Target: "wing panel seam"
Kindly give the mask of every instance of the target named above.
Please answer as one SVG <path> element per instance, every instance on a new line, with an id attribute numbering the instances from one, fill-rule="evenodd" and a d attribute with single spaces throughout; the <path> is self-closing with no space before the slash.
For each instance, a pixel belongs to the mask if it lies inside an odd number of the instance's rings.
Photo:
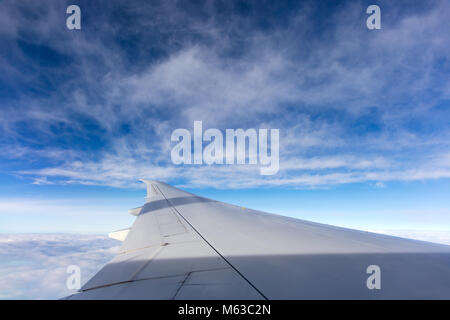
<path id="1" fill-rule="evenodd" d="M 254 285 L 234 266 L 207 240 L 178 210 L 170 201 L 161 190 L 158 185 L 155 185 L 156 187 L 168 203 L 181 217 L 205 242 L 235 271 L 254 289 L 266 300 L 268 300 L 268 298 Z"/>

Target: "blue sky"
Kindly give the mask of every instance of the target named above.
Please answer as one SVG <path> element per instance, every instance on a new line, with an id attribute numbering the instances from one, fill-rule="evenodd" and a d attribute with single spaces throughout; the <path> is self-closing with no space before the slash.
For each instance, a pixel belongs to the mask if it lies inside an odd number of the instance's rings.
<path id="1" fill-rule="evenodd" d="M 0 233 L 33 232 L 104 233 L 131 225 L 133 218 L 126 211 L 143 203 L 144 190 L 137 180 L 142 177 L 161 180 L 204 196 L 253 208 L 325 223 L 363 229 L 450 230 L 450 20 L 450 4 L 446 1 L 377 1 L 382 13 L 382 30 L 367 30 L 365 9 L 372 1 L 128 1 L 19 1 L 3 0 L 0 6 Z M 280 170 L 275 176 L 261 176 L 256 166 L 194 165 L 175 166 L 170 160 L 171 132 L 178 128 L 192 129 L 194 120 L 202 120 L 204 128 L 278 128 L 280 132 Z M 65 26 L 66 8 L 70 3 L 79 5 L 82 12 L 82 30 L 70 31 Z"/>

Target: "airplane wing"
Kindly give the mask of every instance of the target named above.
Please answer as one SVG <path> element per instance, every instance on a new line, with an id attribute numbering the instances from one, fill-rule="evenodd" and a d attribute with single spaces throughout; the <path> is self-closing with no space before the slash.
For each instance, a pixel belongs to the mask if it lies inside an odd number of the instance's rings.
<path id="1" fill-rule="evenodd" d="M 327 225 L 261 212 L 232 205 L 197 196 L 160 182 L 145 180 L 147 187 L 147 201 L 144 206 L 129 211 L 137 216 L 132 228 L 111 234 L 115 238 L 124 240 L 118 255 L 106 265 L 75 294 L 66 299 L 410 299 L 450 299 L 450 246 L 400 238 Z M 376 272 L 378 287 L 368 286 Z"/>

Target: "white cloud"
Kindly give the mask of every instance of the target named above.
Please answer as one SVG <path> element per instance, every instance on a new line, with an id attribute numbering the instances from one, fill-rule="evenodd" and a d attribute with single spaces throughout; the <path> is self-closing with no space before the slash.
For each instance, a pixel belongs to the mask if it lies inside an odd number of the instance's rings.
<path id="1" fill-rule="evenodd" d="M 0 299 L 58 299 L 75 292 L 66 288 L 66 281 L 68 276 L 66 272 L 68 265 L 78 265 L 81 269 L 81 280 L 83 284 L 115 255 L 118 249 L 119 242 L 102 236 L 54 234 L 0 234 Z"/>
<path id="2" fill-rule="evenodd" d="M 375 229 L 373 230 L 367 230 L 367 231 L 384 234 L 405 238 L 413 239 L 418 240 L 425 241 L 450 245 L 450 231 L 438 230 L 399 230 L 391 229 L 387 230 L 379 229 Z"/>
<path id="3" fill-rule="evenodd" d="M 305 187 L 358 182 L 435 179 L 448 178 L 449 129 L 443 125 L 437 134 L 421 134 L 404 125 L 413 116 L 426 122 L 433 119 L 432 106 L 448 96 L 449 81 L 444 70 L 436 69 L 435 64 L 450 53 L 447 44 L 449 4 L 437 2 L 419 14 L 399 14 L 396 22 L 369 36 L 363 24 L 355 26 L 363 11 L 359 4 L 348 6 L 326 16 L 335 26 L 326 33 L 326 41 L 315 41 L 309 22 L 312 4 L 305 5 L 287 24 L 287 28 L 275 27 L 265 31 L 249 28 L 244 18 L 233 15 L 229 25 L 225 27 L 211 5 L 205 6 L 209 19 L 197 20 L 178 8 L 176 3 L 168 2 L 160 5 L 141 6 L 142 12 L 127 8 L 137 17 L 132 31 L 162 29 L 170 35 L 166 41 L 154 45 L 166 53 L 156 59 L 127 61 L 128 54 L 113 42 L 91 41 L 90 35 L 84 33 L 69 43 L 64 28 L 58 29 L 57 13 L 61 5 L 51 4 L 41 20 L 35 21 L 37 38 L 46 40 L 51 48 L 74 58 L 79 63 L 69 72 L 77 75 L 44 100 L 23 98 L 16 103 L 5 108 L 0 127 L 10 140 L 1 146 L 2 158 L 23 160 L 11 172 L 32 178 L 34 184 L 77 183 L 90 185 L 135 186 L 138 178 L 149 177 L 170 182 L 182 179 L 180 183 L 193 186 L 250 187 L 266 185 Z M 228 128 L 268 127 L 280 129 L 280 173 L 275 177 L 261 177 L 253 167 L 174 167 L 170 161 L 170 133 L 178 127 L 191 128 L 193 120 L 202 120 L 207 127 Z M 93 151 L 72 147 L 78 143 L 90 147 L 87 130 L 74 114 L 83 115 L 100 128 L 92 136 L 104 139 L 102 147 Z M 7 31 L 9 37 L 19 37 L 18 30 L 31 23 L 30 18 L 19 14 L 13 1 L 4 1 L 4 12 L 14 12 L 14 22 Z M 102 15 L 95 24 L 106 39 L 115 38 L 120 31 L 131 31 L 121 26 L 113 27 Z M 353 128 L 359 124 L 359 116 L 365 116 L 380 123 L 379 131 L 362 134 Z M 65 138 L 65 148 L 49 147 L 56 140 Z M 48 147 L 34 148 L 19 144 L 40 143 Z M 25 121 L 28 129 L 24 135 L 17 129 Z M 126 135 L 119 131 L 123 123 L 131 129 Z M 181 25 L 183 34 L 195 34 L 195 40 L 178 34 Z M 146 19 L 149 10 L 156 15 L 156 19 Z M 431 88 L 434 92 L 431 99 L 425 93 Z M 239 49 L 237 54 L 225 54 L 232 49 Z M 411 97 L 411 102 L 403 103 L 404 97 Z M 26 161 L 40 163 L 30 167 Z M 42 73 L 48 71 L 35 66 Z"/>
<path id="4" fill-rule="evenodd" d="M 63 168 L 52 168 L 36 170 L 21 171 L 20 174 L 41 177 L 64 179 L 58 183 L 75 183 L 89 185 L 104 185 L 118 187 L 139 187 L 139 178 L 149 178 L 169 182 L 173 180 L 182 181 L 181 185 L 193 187 L 244 188 L 263 186 L 311 187 L 337 185 L 350 183 L 369 182 L 381 183 L 391 181 L 418 181 L 450 178 L 450 169 L 437 167 L 429 163 L 424 163 L 419 166 L 409 168 L 392 166 L 385 159 L 377 157 L 373 159 L 353 157 L 330 157 L 316 158 L 293 158 L 286 160 L 280 159 L 280 173 L 273 176 L 260 176 L 258 165 L 221 165 L 204 166 L 193 165 L 177 166 L 170 164 L 163 166 L 153 166 L 143 161 L 136 161 L 127 157 L 114 157 L 114 161 L 110 158 L 106 158 L 104 162 L 69 163 Z M 330 169 L 341 169 L 329 172 Z"/>

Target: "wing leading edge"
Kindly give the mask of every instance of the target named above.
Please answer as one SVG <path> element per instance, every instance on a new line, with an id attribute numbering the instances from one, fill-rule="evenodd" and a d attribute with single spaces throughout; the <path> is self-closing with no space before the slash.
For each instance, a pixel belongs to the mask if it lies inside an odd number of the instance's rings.
<path id="1" fill-rule="evenodd" d="M 84 285 L 78 293 L 67 298 L 71 299 L 450 299 L 450 247 L 442 245 L 376 234 L 315 223 L 251 210 L 200 197 L 160 182 L 144 180 L 147 185 L 147 202 L 143 207 L 134 209 L 137 218 L 125 238 L 117 256 Z M 367 286 L 367 268 L 372 265 L 379 266 L 381 288 L 370 290 Z"/>

